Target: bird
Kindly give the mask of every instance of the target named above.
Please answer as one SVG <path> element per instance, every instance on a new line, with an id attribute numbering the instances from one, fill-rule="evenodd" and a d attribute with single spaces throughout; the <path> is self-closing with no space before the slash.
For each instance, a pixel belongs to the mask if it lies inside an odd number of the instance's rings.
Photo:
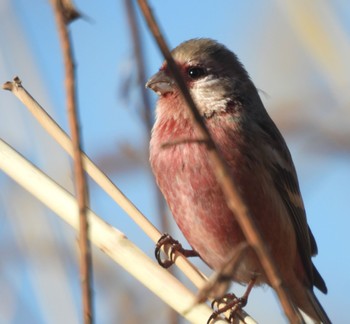
<path id="1" fill-rule="evenodd" d="M 314 286 L 326 295 L 327 289 L 325 282 L 311 260 L 318 252 L 316 241 L 308 225 L 295 167 L 290 152 L 282 135 L 266 110 L 257 90 L 248 73 L 236 55 L 223 44 L 208 38 L 195 38 L 182 43 L 172 50 L 171 54 L 218 152 L 225 162 L 238 190 L 274 259 L 293 304 L 319 323 L 331 323 L 330 319 L 314 293 Z M 227 205 L 225 197 L 212 169 L 207 146 L 201 137 L 183 97 L 166 61 L 164 61 L 158 72 L 149 79 L 146 86 L 158 95 L 155 113 L 155 122 L 152 129 L 149 150 L 150 165 L 158 185 L 178 226 L 191 247 L 210 268 L 217 271 L 224 266 L 227 259 L 246 239 L 233 213 Z M 232 276 L 233 281 L 247 285 L 254 277 L 255 285 L 270 284 L 256 255 L 251 249 L 242 256 Z"/>

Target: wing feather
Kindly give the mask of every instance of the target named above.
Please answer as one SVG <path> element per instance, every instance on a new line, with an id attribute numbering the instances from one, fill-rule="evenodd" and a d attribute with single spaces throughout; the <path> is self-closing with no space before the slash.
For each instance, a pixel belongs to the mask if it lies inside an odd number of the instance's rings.
<path id="1" fill-rule="evenodd" d="M 310 283 L 315 285 L 322 291 L 326 291 L 326 287 L 322 278 L 317 271 L 314 271 L 315 268 L 311 260 L 311 256 L 317 254 L 317 245 L 313 235 L 307 223 L 306 215 L 297 177 L 296 172 L 290 153 L 284 140 L 281 134 L 269 116 L 266 117 L 270 119 L 271 123 L 262 122 L 258 125 L 265 135 L 266 147 L 270 149 L 268 153 L 272 156 L 270 168 L 274 183 L 288 212 L 289 216 L 292 221 L 296 235 L 298 250 L 300 256 Z"/>

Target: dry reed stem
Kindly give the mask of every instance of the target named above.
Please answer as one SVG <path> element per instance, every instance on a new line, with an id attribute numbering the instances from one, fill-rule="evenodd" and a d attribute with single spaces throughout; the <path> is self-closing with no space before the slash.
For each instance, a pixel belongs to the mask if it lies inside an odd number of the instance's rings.
<path id="1" fill-rule="evenodd" d="M 87 215 L 89 219 L 90 227 L 90 241 L 133 276 L 189 321 L 193 323 L 201 324 L 206 322 L 207 318 L 211 315 L 212 311 L 208 305 L 204 304 L 196 305 L 190 308 L 189 305 L 193 305 L 196 297 L 191 291 L 184 286 L 166 270 L 161 267 L 147 256 L 136 246 L 121 232 L 100 218 L 92 211 L 87 208 Z M 59 216 L 67 223 L 78 231 L 79 229 L 78 205 L 76 199 L 68 192 L 28 161 L 2 140 L 0 138 L 0 168 L 14 180 Z M 227 322 L 219 318 L 217 322 L 223 324 Z M 252 323 L 248 318 L 248 323 Z"/>
<path id="2" fill-rule="evenodd" d="M 78 117 L 78 110 L 76 101 L 75 72 L 75 68 L 73 60 L 73 53 L 70 36 L 67 26 L 69 20 L 65 14 L 65 10 L 61 0 L 53 0 L 52 2 L 63 54 L 65 73 L 65 82 L 68 119 L 70 128 L 73 147 L 74 175 L 76 193 L 79 209 L 79 236 L 80 258 L 80 271 L 82 294 L 83 313 L 84 323 L 89 324 L 93 323 L 92 283 L 92 260 L 89 239 L 89 227 L 87 215 L 88 199 L 88 192 L 83 165 L 83 161 L 81 151 L 81 140 Z"/>
<path id="3" fill-rule="evenodd" d="M 224 193 L 228 206 L 235 216 L 249 244 L 255 251 L 265 271 L 267 277 L 271 285 L 276 291 L 286 315 L 291 323 L 298 323 L 302 322 L 300 315 L 291 302 L 288 291 L 284 285 L 278 270 L 271 254 L 265 244 L 257 226 L 252 218 L 248 207 L 243 200 L 239 193 L 232 177 L 229 175 L 226 164 L 218 152 L 206 126 L 192 98 L 172 56 L 149 6 L 146 0 L 138 0 L 139 6 L 144 16 L 150 30 L 167 62 L 169 68 L 187 104 L 193 120 L 202 138 L 208 143 L 207 148 L 214 174 Z"/>

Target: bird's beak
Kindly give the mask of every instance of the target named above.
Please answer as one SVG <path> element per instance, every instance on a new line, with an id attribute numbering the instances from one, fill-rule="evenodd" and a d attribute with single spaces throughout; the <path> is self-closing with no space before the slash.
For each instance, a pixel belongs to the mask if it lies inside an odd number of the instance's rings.
<path id="1" fill-rule="evenodd" d="M 148 81 L 145 86 L 151 89 L 155 92 L 160 96 L 170 93 L 174 91 L 174 83 L 173 79 L 166 74 L 163 70 L 160 70 L 160 71 L 153 75 Z"/>

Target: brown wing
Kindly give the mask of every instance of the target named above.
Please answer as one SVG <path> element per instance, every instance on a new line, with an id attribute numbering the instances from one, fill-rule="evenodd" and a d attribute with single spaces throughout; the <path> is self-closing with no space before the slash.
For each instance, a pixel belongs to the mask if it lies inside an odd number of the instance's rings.
<path id="1" fill-rule="evenodd" d="M 266 117 L 270 119 L 270 123 L 265 120 L 258 125 L 265 134 L 265 140 L 274 148 L 275 153 L 279 155 L 274 161 L 270 167 L 274 182 L 287 209 L 295 230 L 297 241 L 298 251 L 304 266 L 305 270 L 310 282 L 325 293 L 328 291 L 322 278 L 314 266 L 311 260 L 311 256 L 317 254 L 317 245 L 313 235 L 307 223 L 305 211 L 301 195 L 298 181 L 294 165 L 290 153 L 284 140 L 281 134 L 269 116 Z"/>

